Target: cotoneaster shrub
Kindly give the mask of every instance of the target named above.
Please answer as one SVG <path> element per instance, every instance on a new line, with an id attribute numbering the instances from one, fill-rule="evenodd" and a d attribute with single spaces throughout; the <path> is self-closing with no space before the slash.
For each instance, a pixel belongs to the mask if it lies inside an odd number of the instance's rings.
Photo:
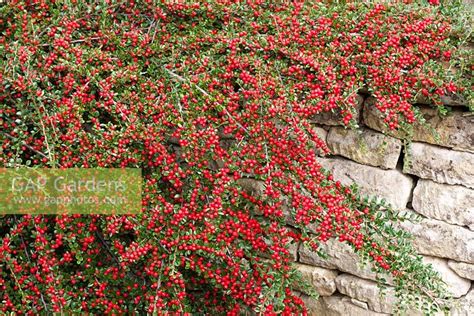
<path id="1" fill-rule="evenodd" d="M 357 92 L 364 88 L 379 101 L 376 105 L 391 128 L 405 127 L 417 120 L 417 109 L 411 104 L 419 94 L 439 105 L 442 94 L 460 92 L 457 84 L 441 65 L 451 59 L 450 22 L 434 7 L 415 4 L 400 5 L 361 3 L 327 5 L 319 2 L 237 1 L 203 1 L 187 4 L 171 1 L 31 1 L 11 1 L 0 8 L 0 118 L 2 143 L 0 161 L 3 167 L 93 168 L 134 167 L 143 169 L 144 180 L 143 213 L 131 216 L 77 215 L 50 216 L 10 215 L 1 216 L 0 275 L 1 313 L 29 314 L 60 312 L 118 313 L 235 314 L 254 312 L 268 315 L 305 313 L 303 303 L 291 290 L 298 277 L 291 265 L 290 244 L 301 242 L 314 249 L 333 237 L 348 244 L 379 271 L 393 277 L 401 303 L 414 303 L 430 312 L 443 306 L 446 292 L 438 276 L 415 255 L 407 234 L 394 228 L 391 223 L 405 218 L 382 203 L 358 196 L 356 188 L 343 187 L 319 166 L 316 151 L 329 152 L 311 128 L 312 116 L 329 111 L 340 113 L 345 124 L 353 126 Z M 248 179 L 258 179 L 259 185 L 251 184 Z"/>

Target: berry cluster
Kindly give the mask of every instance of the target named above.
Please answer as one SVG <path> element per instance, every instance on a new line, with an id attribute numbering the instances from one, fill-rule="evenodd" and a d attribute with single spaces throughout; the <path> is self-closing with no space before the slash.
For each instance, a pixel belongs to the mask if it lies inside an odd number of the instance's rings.
<path id="1" fill-rule="evenodd" d="M 356 125 L 357 93 L 364 88 L 379 100 L 376 104 L 391 129 L 417 119 L 411 102 L 420 93 L 437 104 L 444 91 L 456 92 L 456 84 L 445 81 L 438 62 L 451 58 L 446 40 L 450 26 L 433 8 L 380 4 L 327 5 L 316 1 L 252 1 L 214 0 L 184 4 L 177 1 L 67 1 L 13 0 L 0 8 L 0 120 L 2 140 L 0 164 L 6 167 L 30 166 L 35 167 L 68 168 L 74 167 L 143 168 L 143 213 L 131 216 L 72 215 L 52 216 L 2 216 L 0 220 L 0 312 L 26 314 L 68 311 L 95 313 L 224 313 L 235 315 L 251 310 L 268 315 L 301 313 L 305 306 L 291 290 L 295 281 L 290 244 L 304 242 L 317 251 L 320 244 L 332 238 L 348 243 L 382 269 L 396 276 L 411 291 L 428 294 L 426 300 L 437 295 L 435 281 L 424 279 L 423 268 L 412 269 L 417 261 L 399 257 L 405 242 L 395 243 L 389 238 L 402 238 L 394 229 L 384 230 L 392 212 L 380 212 L 380 205 L 359 198 L 355 191 L 338 183 L 319 166 L 317 152 L 330 152 L 312 129 L 312 117 L 324 112 L 338 112 L 346 125 Z"/>

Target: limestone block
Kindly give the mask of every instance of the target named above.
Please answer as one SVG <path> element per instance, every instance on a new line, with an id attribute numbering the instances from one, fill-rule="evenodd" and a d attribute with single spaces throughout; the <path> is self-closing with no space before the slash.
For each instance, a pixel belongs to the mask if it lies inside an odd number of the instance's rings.
<path id="1" fill-rule="evenodd" d="M 376 282 L 364 279 L 348 274 L 341 274 L 336 279 L 337 290 L 341 293 L 350 297 L 368 303 L 368 308 L 374 311 L 384 313 L 391 313 L 396 302 L 395 291 L 393 287 L 388 287 L 381 289 Z M 381 296 L 383 292 L 385 296 Z"/>
<path id="2" fill-rule="evenodd" d="M 341 293 L 348 296 L 367 303 L 369 308 L 377 312 L 388 313 L 392 313 L 396 303 L 395 291 L 393 287 L 388 287 L 381 289 L 376 282 L 359 278 L 349 274 L 341 274 L 336 279 L 337 290 Z M 443 259 L 432 257 L 424 257 L 423 260 L 426 264 L 431 264 L 435 270 L 439 273 L 443 281 L 448 285 L 448 289 L 452 294 L 454 298 L 459 298 L 466 294 L 469 290 L 471 285 L 470 281 L 460 277 L 453 273 L 448 267 L 447 261 Z"/>
<path id="3" fill-rule="evenodd" d="M 265 190 L 265 184 L 263 181 L 257 180 L 250 178 L 242 178 L 237 180 L 237 182 L 242 188 L 246 193 L 252 196 L 260 198 L 264 196 Z"/>
<path id="4" fill-rule="evenodd" d="M 346 129 L 342 127 L 332 127 L 329 132 L 327 139 L 328 146 L 331 150 L 333 154 L 343 156 L 359 163 L 383 168 L 384 169 L 394 169 L 399 158 L 402 146 L 401 141 L 395 138 L 367 129 L 360 129 L 356 130 Z"/>
<path id="5" fill-rule="evenodd" d="M 463 262 L 459 262 L 451 260 L 448 261 L 448 266 L 458 275 L 462 277 L 467 279 L 474 280 L 474 264 L 471 264 Z"/>
<path id="6" fill-rule="evenodd" d="M 470 280 L 463 278 L 458 275 L 452 270 L 448 267 L 448 260 L 434 257 L 425 256 L 422 261 L 427 264 L 431 264 L 434 270 L 438 272 L 442 280 L 447 284 L 447 288 L 454 298 L 458 298 L 466 294 L 469 290 L 471 286 Z"/>
<path id="7" fill-rule="evenodd" d="M 353 304 L 364 309 L 368 310 L 369 308 L 368 309 L 368 304 L 365 302 L 352 298 L 350 300 L 352 304 Z"/>
<path id="8" fill-rule="evenodd" d="M 444 105 L 446 105 L 456 107 L 465 107 L 469 106 L 469 102 L 462 96 L 458 94 L 449 94 L 451 95 L 447 95 L 441 96 L 441 100 Z M 428 105 L 434 103 L 431 101 L 423 95 L 419 94 L 416 98 L 414 103 L 421 105 Z M 471 0 L 464 0 L 465 2 L 468 1 L 473 1 Z M 462 46 L 458 48 L 458 49 L 462 49 Z"/>
<path id="9" fill-rule="evenodd" d="M 356 305 L 351 301 L 351 298 L 345 296 L 339 295 L 335 295 L 323 298 L 323 308 L 326 312 L 325 316 L 376 316 L 387 315 L 389 314 L 375 312 Z"/>
<path id="10" fill-rule="evenodd" d="M 443 104 L 451 106 L 468 106 L 469 102 L 459 94 L 454 94 L 450 95 L 447 95 L 441 96 L 441 100 L 443 103 Z M 472 0 L 464 0 L 464 2 L 466 2 L 471 1 L 470 5 L 474 4 L 472 2 Z"/>
<path id="11" fill-rule="evenodd" d="M 455 306 L 450 312 L 450 316 L 472 316 L 474 313 L 474 288 L 467 292 L 469 293 L 457 301 Z"/>
<path id="12" fill-rule="evenodd" d="M 414 235 L 414 239 L 413 244 L 421 254 L 452 259 L 457 261 L 461 261 L 469 263 L 474 263 L 474 232 L 468 229 L 458 226 L 449 224 L 435 219 L 424 218 L 419 222 L 415 223 L 407 221 L 396 224 Z"/>
<path id="13" fill-rule="evenodd" d="M 314 290 L 321 296 L 330 296 L 336 291 L 336 287 L 335 280 L 338 274 L 337 270 L 332 270 L 296 263 L 295 268 L 301 273 L 303 277 Z M 297 284 L 296 289 L 297 290 L 304 292 Z"/>
<path id="14" fill-rule="evenodd" d="M 474 190 L 458 185 L 450 185 L 437 183 L 430 180 L 424 180 L 420 179 L 414 189 L 412 205 L 415 211 L 428 217 L 444 221 L 453 224 L 464 226 L 469 226 L 470 230 L 474 230 Z"/>
<path id="15" fill-rule="evenodd" d="M 450 150 L 436 146 L 415 142 L 411 144 L 409 152 L 409 161 L 405 158 L 404 167 L 404 172 L 416 175 L 424 179 L 430 179 L 440 183 L 455 184 L 460 184 L 470 188 L 474 188 L 474 154 L 472 153 Z"/>
<path id="16" fill-rule="evenodd" d="M 462 151 L 467 151 L 474 152 L 474 116 L 468 115 L 464 112 L 460 111 L 454 111 L 444 118 L 439 116 L 436 109 L 428 107 L 421 107 L 420 110 L 427 123 L 431 128 L 416 122 L 413 125 L 413 140 L 451 148 Z M 403 138 L 403 134 L 398 131 L 392 131 L 385 126 L 380 112 L 374 105 L 375 98 L 368 98 L 364 103 L 363 118 L 364 124 L 373 129 L 387 133 L 389 135 L 399 138 Z M 437 135 L 439 139 L 434 136 Z"/>
<path id="17" fill-rule="evenodd" d="M 303 300 L 308 312 L 308 316 L 376 316 L 389 315 L 368 310 L 366 305 L 362 302 L 358 302 L 350 297 L 344 296 L 339 294 L 327 297 L 321 297 L 317 299 L 308 296 L 304 294 L 300 294 L 299 297 Z"/>
<path id="18" fill-rule="evenodd" d="M 360 258 L 348 244 L 340 242 L 334 239 L 331 239 L 320 246 L 321 250 L 327 254 L 327 258 L 322 258 L 314 251 L 303 246 L 299 248 L 299 261 L 309 265 L 323 267 L 329 269 L 334 269 L 353 274 L 366 279 L 376 280 L 377 274 L 372 271 L 373 264 L 369 262 L 366 266 L 361 262 Z M 393 284 L 393 278 L 389 275 L 382 275 L 388 284 Z"/>
<path id="19" fill-rule="evenodd" d="M 289 246 L 289 251 L 292 259 L 295 261 L 297 260 L 297 256 L 299 245 L 299 244 L 292 242 Z"/>
<path id="20" fill-rule="evenodd" d="M 413 184 L 413 178 L 403 174 L 397 170 L 381 170 L 381 169 L 356 163 L 349 160 L 329 158 L 321 158 L 317 161 L 332 173 L 335 179 L 340 181 L 343 185 L 350 185 L 354 182 L 358 184 L 363 194 L 385 198 L 395 209 L 404 209 L 409 201 Z"/>

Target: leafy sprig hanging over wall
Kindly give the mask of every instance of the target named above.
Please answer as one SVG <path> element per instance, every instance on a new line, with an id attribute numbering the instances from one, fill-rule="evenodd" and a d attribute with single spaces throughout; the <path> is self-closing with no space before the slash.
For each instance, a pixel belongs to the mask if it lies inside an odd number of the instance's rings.
<path id="1" fill-rule="evenodd" d="M 238 314 L 248 310 L 270 315 L 279 312 L 295 314 L 305 307 L 291 289 L 295 281 L 289 245 L 302 242 L 316 250 L 332 237 L 349 244 L 380 272 L 392 276 L 402 302 L 418 302 L 430 311 L 443 307 L 447 294 L 438 276 L 415 256 L 407 236 L 389 223 L 405 219 L 388 206 L 359 197 L 355 188 L 345 188 L 319 166 L 317 152 L 329 153 L 325 144 L 311 128 L 314 115 L 331 111 L 339 113 L 345 125 L 356 126 L 357 93 L 364 89 L 377 99 L 376 107 L 384 114 L 385 122 L 394 129 L 417 120 L 413 101 L 421 95 L 440 107 L 442 94 L 463 92 L 463 79 L 452 76 L 440 65 L 450 60 L 453 43 L 449 42 L 450 24 L 437 7 L 413 4 L 326 4 L 317 2 L 239 1 L 209 1 L 184 4 L 173 1 L 12 1 L 0 7 L 0 117 L 2 144 L 0 160 L 3 167 L 49 167 L 53 168 L 130 167 L 143 168 L 144 178 L 143 214 L 132 216 L 70 215 L 56 216 L 2 216 L 0 220 L 1 247 L 0 264 L 1 312 L 22 312 L 31 314 L 66 311 L 101 313 L 145 312 L 210 313 Z"/>

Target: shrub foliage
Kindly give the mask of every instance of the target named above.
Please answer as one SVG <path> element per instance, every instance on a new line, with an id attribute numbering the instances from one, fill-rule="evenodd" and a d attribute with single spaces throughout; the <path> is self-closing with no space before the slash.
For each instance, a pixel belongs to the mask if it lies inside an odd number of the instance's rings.
<path id="1" fill-rule="evenodd" d="M 363 90 L 375 97 L 388 126 L 395 129 L 412 123 L 419 117 L 412 101 L 421 95 L 439 106 L 441 94 L 459 92 L 455 81 L 448 78 L 443 64 L 450 59 L 449 24 L 435 6 L 362 3 L 329 5 L 315 1 L 247 1 L 213 0 L 183 4 L 178 1 L 134 1 L 14 0 L 0 6 L 0 117 L 2 146 L 0 160 L 2 167 L 92 168 L 134 167 L 143 169 L 143 213 L 127 216 L 83 215 L 3 215 L 0 222 L 0 311 L 31 314 L 66 311 L 101 313 L 147 312 L 238 314 L 248 311 L 271 315 L 278 312 L 291 314 L 304 313 L 304 306 L 291 287 L 300 280 L 293 269 L 290 249 L 299 243 L 318 251 L 321 244 L 333 238 L 349 244 L 380 273 L 392 276 L 401 302 L 415 302 L 429 311 L 441 307 L 446 296 L 440 278 L 415 255 L 407 234 L 392 227 L 393 222 L 406 219 L 381 202 L 360 197 L 355 187 L 344 187 L 318 165 L 318 153 L 329 153 L 325 143 L 316 135 L 311 124 L 313 116 L 325 112 L 336 112 L 347 126 L 356 126 L 357 93 Z"/>

